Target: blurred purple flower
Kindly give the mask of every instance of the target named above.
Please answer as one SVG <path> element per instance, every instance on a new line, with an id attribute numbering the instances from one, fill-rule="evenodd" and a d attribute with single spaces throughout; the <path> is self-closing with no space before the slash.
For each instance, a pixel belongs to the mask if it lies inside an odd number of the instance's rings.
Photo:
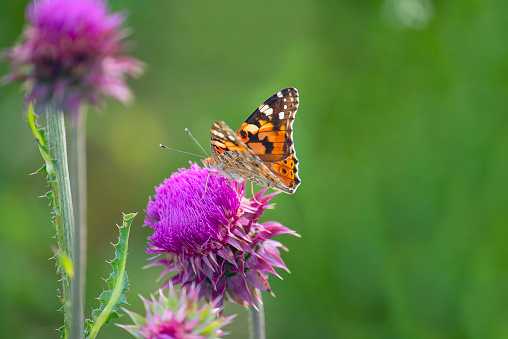
<path id="1" fill-rule="evenodd" d="M 227 317 L 219 316 L 220 308 L 216 308 L 214 303 L 209 304 L 205 304 L 201 307 L 198 306 L 199 296 L 195 289 L 188 289 L 178 297 L 172 285 L 171 284 L 167 298 L 161 290 L 158 301 L 152 294 L 151 301 L 141 297 L 145 307 L 146 314 L 144 317 L 131 311 L 125 310 L 134 322 L 134 325 L 118 325 L 139 339 L 190 339 L 219 338 L 226 334 L 222 331 L 222 327 L 232 322 L 233 316 Z"/>
<path id="2" fill-rule="evenodd" d="M 265 195 L 267 189 L 263 189 L 250 199 L 244 197 L 245 184 L 241 184 L 216 175 L 191 163 L 191 169 L 181 169 L 155 189 L 157 194 L 150 199 L 146 211 L 145 224 L 154 229 L 154 233 L 149 239 L 147 253 L 164 254 L 148 266 L 164 266 L 161 278 L 171 272 L 175 273 L 166 284 L 179 284 L 199 287 L 200 296 L 204 296 L 207 301 L 218 300 L 218 305 L 222 307 L 224 299 L 243 305 L 251 304 L 255 307 L 253 298 L 258 296 L 256 289 L 271 292 L 267 279 L 269 273 L 277 275 L 273 267 L 283 268 L 288 271 L 280 256 L 279 248 L 287 250 L 281 243 L 270 239 L 276 235 L 288 233 L 297 236 L 298 234 L 275 221 L 261 223 L 257 222 L 265 209 L 273 207 L 268 201 L 278 192 Z"/>
<path id="3" fill-rule="evenodd" d="M 142 63 L 137 59 L 120 54 L 125 51 L 126 44 L 121 41 L 127 34 L 126 30 L 121 28 L 125 17 L 120 13 L 110 13 L 106 0 L 42 0 L 32 2 L 27 8 L 25 15 L 29 24 L 23 34 L 22 43 L 4 51 L 3 56 L 12 66 L 12 71 L 3 78 L 5 82 L 21 81 L 26 83 L 30 92 L 27 100 L 36 100 L 42 107 L 50 103 L 67 113 L 76 116 L 80 103 L 84 102 L 94 105 L 99 105 L 102 95 L 111 96 L 126 104 L 132 99 L 131 91 L 125 82 L 125 75 L 138 76 L 142 71 Z"/>

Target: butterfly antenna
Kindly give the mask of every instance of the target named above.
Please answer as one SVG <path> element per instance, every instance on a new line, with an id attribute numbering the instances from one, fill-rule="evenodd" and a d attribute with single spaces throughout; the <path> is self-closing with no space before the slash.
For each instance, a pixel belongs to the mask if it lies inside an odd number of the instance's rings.
<path id="1" fill-rule="evenodd" d="M 205 158 L 204 156 L 195 154 L 193 153 L 183 151 L 170 148 L 165 146 L 166 145 L 160 144 L 159 146 L 166 149 L 182 153 L 191 155 L 196 156 L 201 158 Z"/>
<path id="2" fill-rule="evenodd" d="M 205 154 L 208 158 L 209 157 L 208 153 L 207 153 L 198 141 L 196 140 L 188 129 L 189 128 L 185 128 L 185 131 L 194 141 L 201 149 Z"/>

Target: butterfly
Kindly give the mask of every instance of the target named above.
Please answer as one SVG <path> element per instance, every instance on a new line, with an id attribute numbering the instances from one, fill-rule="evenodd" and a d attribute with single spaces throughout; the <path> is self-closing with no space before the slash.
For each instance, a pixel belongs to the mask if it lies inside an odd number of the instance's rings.
<path id="1" fill-rule="evenodd" d="M 235 133 L 224 121 L 213 122 L 211 129 L 211 150 L 212 156 L 203 160 L 204 166 L 211 170 L 216 170 L 226 177 L 236 180 L 245 179 L 259 186 L 268 187 L 290 194 L 294 193 L 302 181 L 298 178 L 298 159 L 296 158 L 293 141 L 293 122 L 299 103 L 298 92 L 296 88 L 284 88 L 277 92 L 260 105 L 245 121 Z"/>

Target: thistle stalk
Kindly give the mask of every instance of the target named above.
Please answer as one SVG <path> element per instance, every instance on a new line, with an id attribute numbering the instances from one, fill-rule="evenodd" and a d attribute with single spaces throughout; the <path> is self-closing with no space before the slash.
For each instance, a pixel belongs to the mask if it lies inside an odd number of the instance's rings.
<path id="1" fill-rule="evenodd" d="M 87 187 L 86 154 L 86 105 L 80 105 L 80 112 L 76 118 L 76 122 L 70 127 L 70 156 L 71 160 L 70 164 L 71 174 L 71 188 L 73 193 L 73 198 L 74 214 L 76 230 L 73 241 L 75 264 L 75 277 L 77 284 L 76 286 L 77 290 L 75 302 L 83 305 L 85 297 L 87 254 Z M 83 328 L 80 328 L 79 334 L 83 332 Z M 79 309 L 84 308 L 80 306 Z"/>
<path id="2" fill-rule="evenodd" d="M 56 165 L 53 169 L 54 173 L 47 172 L 51 183 L 53 195 L 54 213 L 54 221 L 58 242 L 58 249 L 59 255 L 68 258 L 72 264 L 72 268 L 76 267 L 75 257 L 78 250 L 74 241 L 76 232 L 74 220 L 72 196 L 71 192 L 68 163 L 64 113 L 60 110 L 55 109 L 50 105 L 46 106 L 47 127 L 48 149 L 51 157 Z M 73 273 L 77 271 L 76 269 L 69 270 L 60 265 L 63 288 L 62 293 L 64 316 L 65 322 L 64 337 L 70 333 L 72 338 L 80 338 L 83 332 L 82 323 L 83 316 L 81 299 L 79 292 L 79 281 Z"/>
<path id="3" fill-rule="evenodd" d="M 260 292 L 258 292 L 258 298 L 253 298 L 254 303 L 255 307 L 253 305 L 249 305 L 250 316 L 250 339 L 266 339 L 265 330 L 264 308 L 263 306 Z"/>

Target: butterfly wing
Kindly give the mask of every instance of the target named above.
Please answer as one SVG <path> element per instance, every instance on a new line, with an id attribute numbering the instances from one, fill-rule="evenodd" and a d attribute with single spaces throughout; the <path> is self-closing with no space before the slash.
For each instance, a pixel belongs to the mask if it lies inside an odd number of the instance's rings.
<path id="1" fill-rule="evenodd" d="M 301 182 L 298 176 L 298 160 L 295 153 L 293 140 L 292 136 L 293 132 L 293 123 L 299 104 L 299 98 L 297 88 L 284 88 L 273 95 L 269 98 L 254 111 L 240 127 L 236 133 L 244 144 L 264 163 L 286 188 L 285 192 L 290 193 L 294 193 Z"/>
<path id="2" fill-rule="evenodd" d="M 212 163 L 210 167 L 235 180 L 248 180 L 260 186 L 278 188 L 284 185 L 259 158 L 256 154 L 255 155 L 224 121 L 218 121 L 213 123 L 211 130 L 211 145 L 212 157 L 205 159 L 205 165 Z"/>
<path id="3" fill-rule="evenodd" d="M 277 92 L 269 98 L 254 111 L 240 127 L 236 132 L 244 143 L 263 161 L 267 161 L 274 162 L 286 159 L 290 156 L 293 145 L 292 135 L 294 118 L 299 104 L 298 91 L 294 88 L 286 88 Z"/>
<path id="4" fill-rule="evenodd" d="M 270 169 L 272 173 L 275 173 L 286 189 L 283 189 L 284 192 L 291 194 L 295 192 L 299 185 L 300 185 L 301 181 L 297 174 L 298 172 L 298 160 L 295 155 L 293 151 L 288 158 L 280 161 L 274 162 L 266 162 L 265 165 Z"/>

